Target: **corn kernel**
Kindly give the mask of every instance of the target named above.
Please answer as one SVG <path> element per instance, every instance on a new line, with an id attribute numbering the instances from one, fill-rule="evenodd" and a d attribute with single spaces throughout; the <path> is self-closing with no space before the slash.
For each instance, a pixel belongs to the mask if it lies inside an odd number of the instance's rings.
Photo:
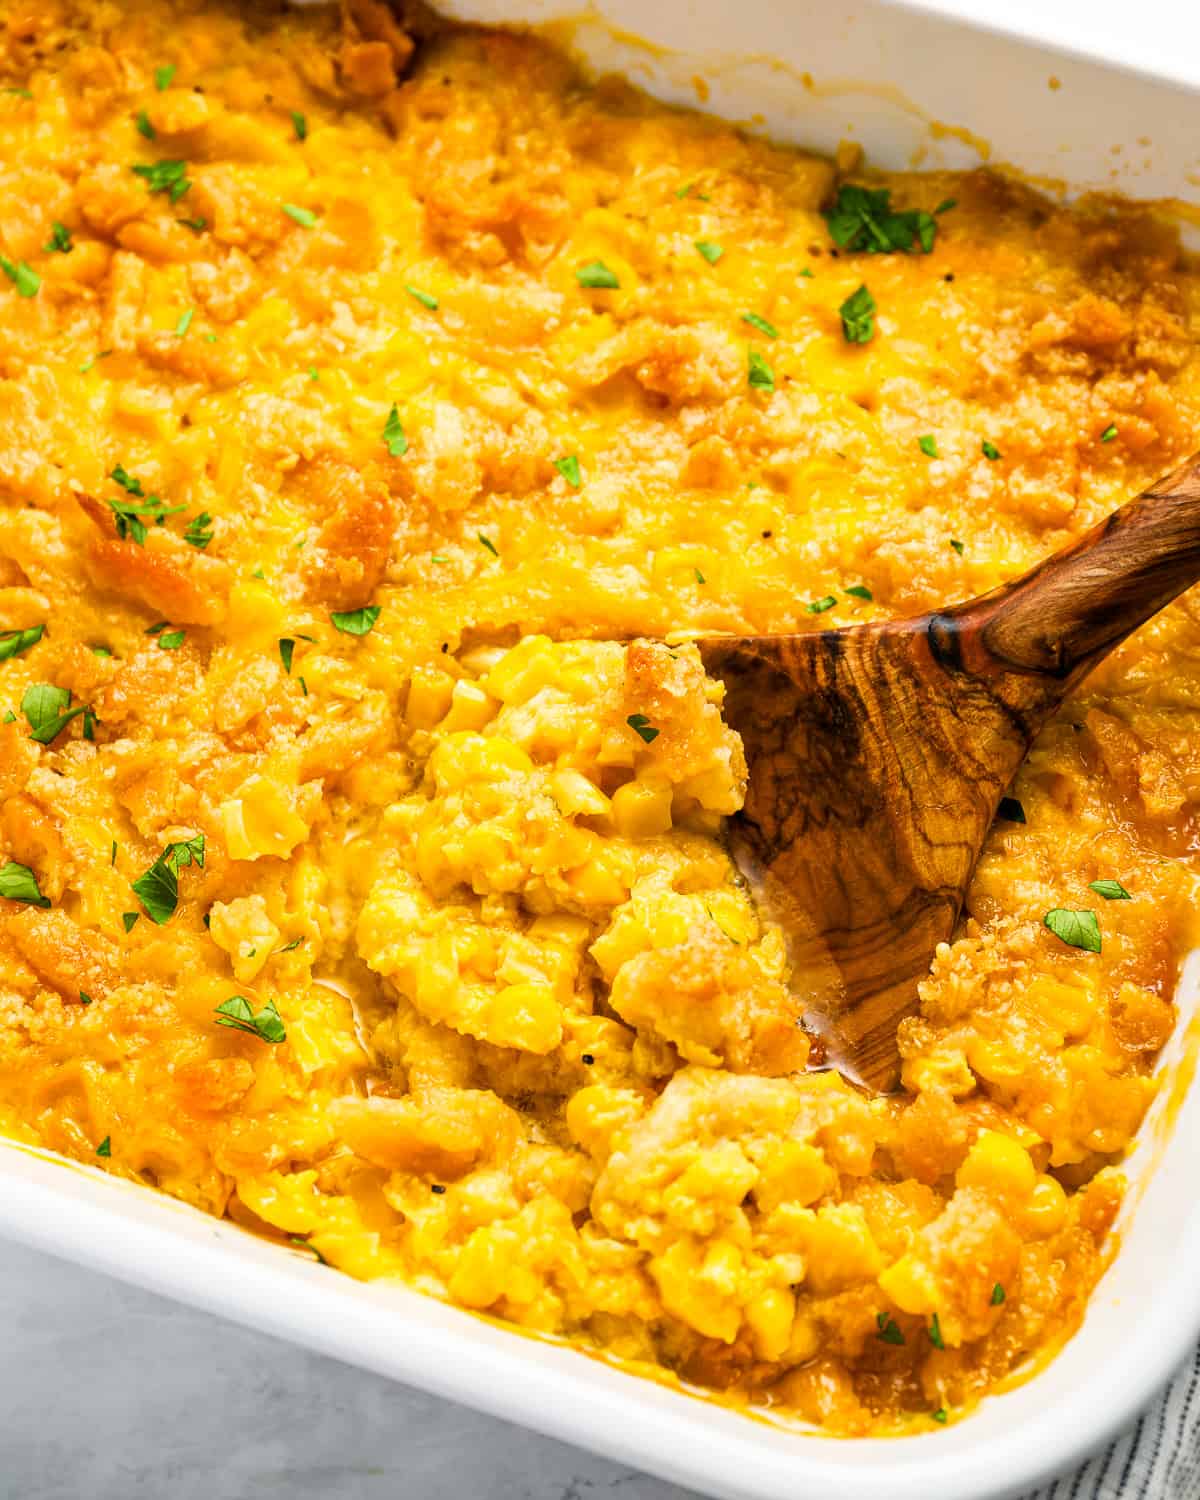
<path id="1" fill-rule="evenodd" d="M 744 1309 L 745 1320 L 753 1335 L 755 1351 L 763 1360 L 778 1361 L 786 1351 L 791 1341 L 795 1309 L 795 1297 L 789 1290 L 776 1288 L 764 1291 L 750 1301 Z"/>
<path id="2" fill-rule="evenodd" d="M 447 674 L 436 668 L 418 665 L 412 673 L 404 720 L 414 730 L 430 730 L 443 719 L 450 709 L 454 680 Z"/>
<path id="3" fill-rule="evenodd" d="M 937 1281 L 931 1269 L 914 1255 L 905 1254 L 878 1277 L 878 1286 L 903 1311 L 916 1315 L 928 1315 L 937 1310 L 939 1303 L 939 1291 Z"/>
<path id="4" fill-rule="evenodd" d="M 552 990 L 548 986 L 532 983 L 510 985 L 499 991 L 490 1009 L 487 1026 L 487 1039 L 495 1045 L 511 1047 L 538 1055 L 544 1055 L 554 1049 L 562 1039 L 560 1011 Z"/>
<path id="5" fill-rule="evenodd" d="M 623 837 L 631 839 L 645 838 L 666 833 L 671 829 L 671 788 L 663 786 L 655 786 L 635 780 L 617 789 L 612 798 L 612 815 L 615 828 Z"/>
<path id="6" fill-rule="evenodd" d="M 438 728 L 446 732 L 482 729 L 492 718 L 496 711 L 496 701 L 475 683 L 465 680 L 460 680 L 454 684 L 451 695 L 451 706 Z"/>
<path id="7" fill-rule="evenodd" d="M 961 1187 L 976 1187 L 1008 1197 L 1025 1197 L 1031 1192 L 1038 1176 L 1028 1152 L 1012 1138 L 999 1132 L 986 1130 L 977 1139 L 956 1174 L 956 1184 Z"/>
<path id="8" fill-rule="evenodd" d="M 1027 1202 L 1019 1213 L 1022 1232 L 1030 1238 L 1045 1238 L 1057 1232 L 1062 1226 L 1066 1218 L 1068 1205 L 1065 1191 L 1056 1179 L 1048 1175 L 1039 1176 Z"/>
<path id="9" fill-rule="evenodd" d="M 571 769 L 563 769 L 554 773 L 551 779 L 551 794 L 560 811 L 566 816 L 604 816 L 609 813 L 611 806 L 609 798 L 583 774 Z"/>
<path id="10" fill-rule="evenodd" d="M 523 640 L 504 655 L 491 669 L 484 685 L 491 694 L 505 704 L 521 704 L 555 680 L 557 664 L 549 638 L 542 636 L 531 636 Z"/>

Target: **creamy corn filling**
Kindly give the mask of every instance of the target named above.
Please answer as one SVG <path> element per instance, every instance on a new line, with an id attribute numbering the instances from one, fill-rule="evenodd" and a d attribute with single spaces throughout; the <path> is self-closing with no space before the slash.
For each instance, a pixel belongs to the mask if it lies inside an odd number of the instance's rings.
<path id="1" fill-rule="evenodd" d="M 672 632 L 800 630 L 910 613 L 991 588 L 1068 541 L 1193 446 L 1200 428 L 1200 277 L 1154 211 L 1101 201 L 1065 208 L 998 174 L 872 176 L 847 152 L 835 165 L 579 77 L 543 44 L 487 31 L 409 31 L 376 0 L 305 12 L 195 0 L 9 0 L 0 9 L 0 1120 L 5 1133 L 157 1188 L 360 1278 L 389 1278 L 737 1401 L 844 1433 L 936 1428 L 1069 1335 L 1109 1254 L 1125 1155 L 1152 1098 L 1180 960 L 1193 939 L 1200 796 L 1200 616 L 1187 595 L 1123 646 L 1041 736 L 988 842 L 957 940 L 940 951 L 903 1041 L 905 1094 L 867 1100 L 831 1073 L 808 1073 L 802 997 L 721 845 L 721 820 L 741 806 L 745 761 L 693 647 L 658 644 Z"/>

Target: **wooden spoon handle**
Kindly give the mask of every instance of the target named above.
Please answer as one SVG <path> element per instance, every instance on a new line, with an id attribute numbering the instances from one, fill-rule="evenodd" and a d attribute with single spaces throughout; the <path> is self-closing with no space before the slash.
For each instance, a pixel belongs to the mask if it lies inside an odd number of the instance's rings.
<path id="1" fill-rule="evenodd" d="M 983 678 L 1012 675 L 1031 679 L 1025 685 L 1010 680 L 1003 695 L 1032 710 L 1056 704 L 1072 684 L 1137 627 L 1200 578 L 1200 455 L 1196 455 L 1102 522 L 1072 546 L 1057 553 L 1014 582 L 930 618 L 929 635 L 934 652 L 944 664 Z"/>

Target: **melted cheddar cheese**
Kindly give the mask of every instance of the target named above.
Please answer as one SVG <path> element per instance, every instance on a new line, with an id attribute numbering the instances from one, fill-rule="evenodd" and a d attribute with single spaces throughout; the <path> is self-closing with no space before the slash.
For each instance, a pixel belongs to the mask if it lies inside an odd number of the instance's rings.
<path id="1" fill-rule="evenodd" d="M 877 178 L 651 103 L 620 84 L 584 85 L 561 55 L 528 38 L 415 24 L 415 39 L 378 0 L 302 12 L 216 0 L 6 0 L 0 22 L 0 630 L 0 700 L 0 1125 L 10 1135 L 150 1185 L 361 1277 L 397 1278 L 462 1305 L 839 1433 L 930 1428 L 1051 1349 L 1076 1325 L 1106 1258 L 1125 1154 L 1150 1103 L 1181 956 L 1192 940 L 1200 825 L 1200 605 L 1185 596 L 1116 653 L 1044 732 L 1013 790 L 1026 820 L 998 822 L 974 880 L 961 933 L 941 950 L 903 1039 L 905 1095 L 867 1100 L 832 1073 L 808 1073 L 802 997 L 719 840 L 745 789 L 741 746 L 684 633 L 792 631 L 910 613 L 994 587 L 1077 535 L 1193 445 L 1200 428 L 1200 277 L 1165 220 L 1129 204 L 1057 205 L 998 173 Z M 822 214 L 848 173 L 936 223 L 929 253 L 837 251 Z M 1096 912 L 1102 951 L 1067 946 L 1042 921 L 1054 907 Z M 840 309 L 865 284 L 878 310 L 866 342 L 849 342 Z M 1095 880 L 1119 880 L 1130 899 L 1102 900 Z"/>

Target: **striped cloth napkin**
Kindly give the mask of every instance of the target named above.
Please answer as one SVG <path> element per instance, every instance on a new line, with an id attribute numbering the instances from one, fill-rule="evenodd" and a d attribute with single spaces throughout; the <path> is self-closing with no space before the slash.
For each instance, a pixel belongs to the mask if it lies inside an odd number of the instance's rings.
<path id="1" fill-rule="evenodd" d="M 1050 1485 L 1024 1496 L 1024 1500 L 1200 1500 L 1200 1348 L 1162 1395 L 1136 1422 L 1105 1450 L 1071 1474 L 1064 1475 Z"/>

